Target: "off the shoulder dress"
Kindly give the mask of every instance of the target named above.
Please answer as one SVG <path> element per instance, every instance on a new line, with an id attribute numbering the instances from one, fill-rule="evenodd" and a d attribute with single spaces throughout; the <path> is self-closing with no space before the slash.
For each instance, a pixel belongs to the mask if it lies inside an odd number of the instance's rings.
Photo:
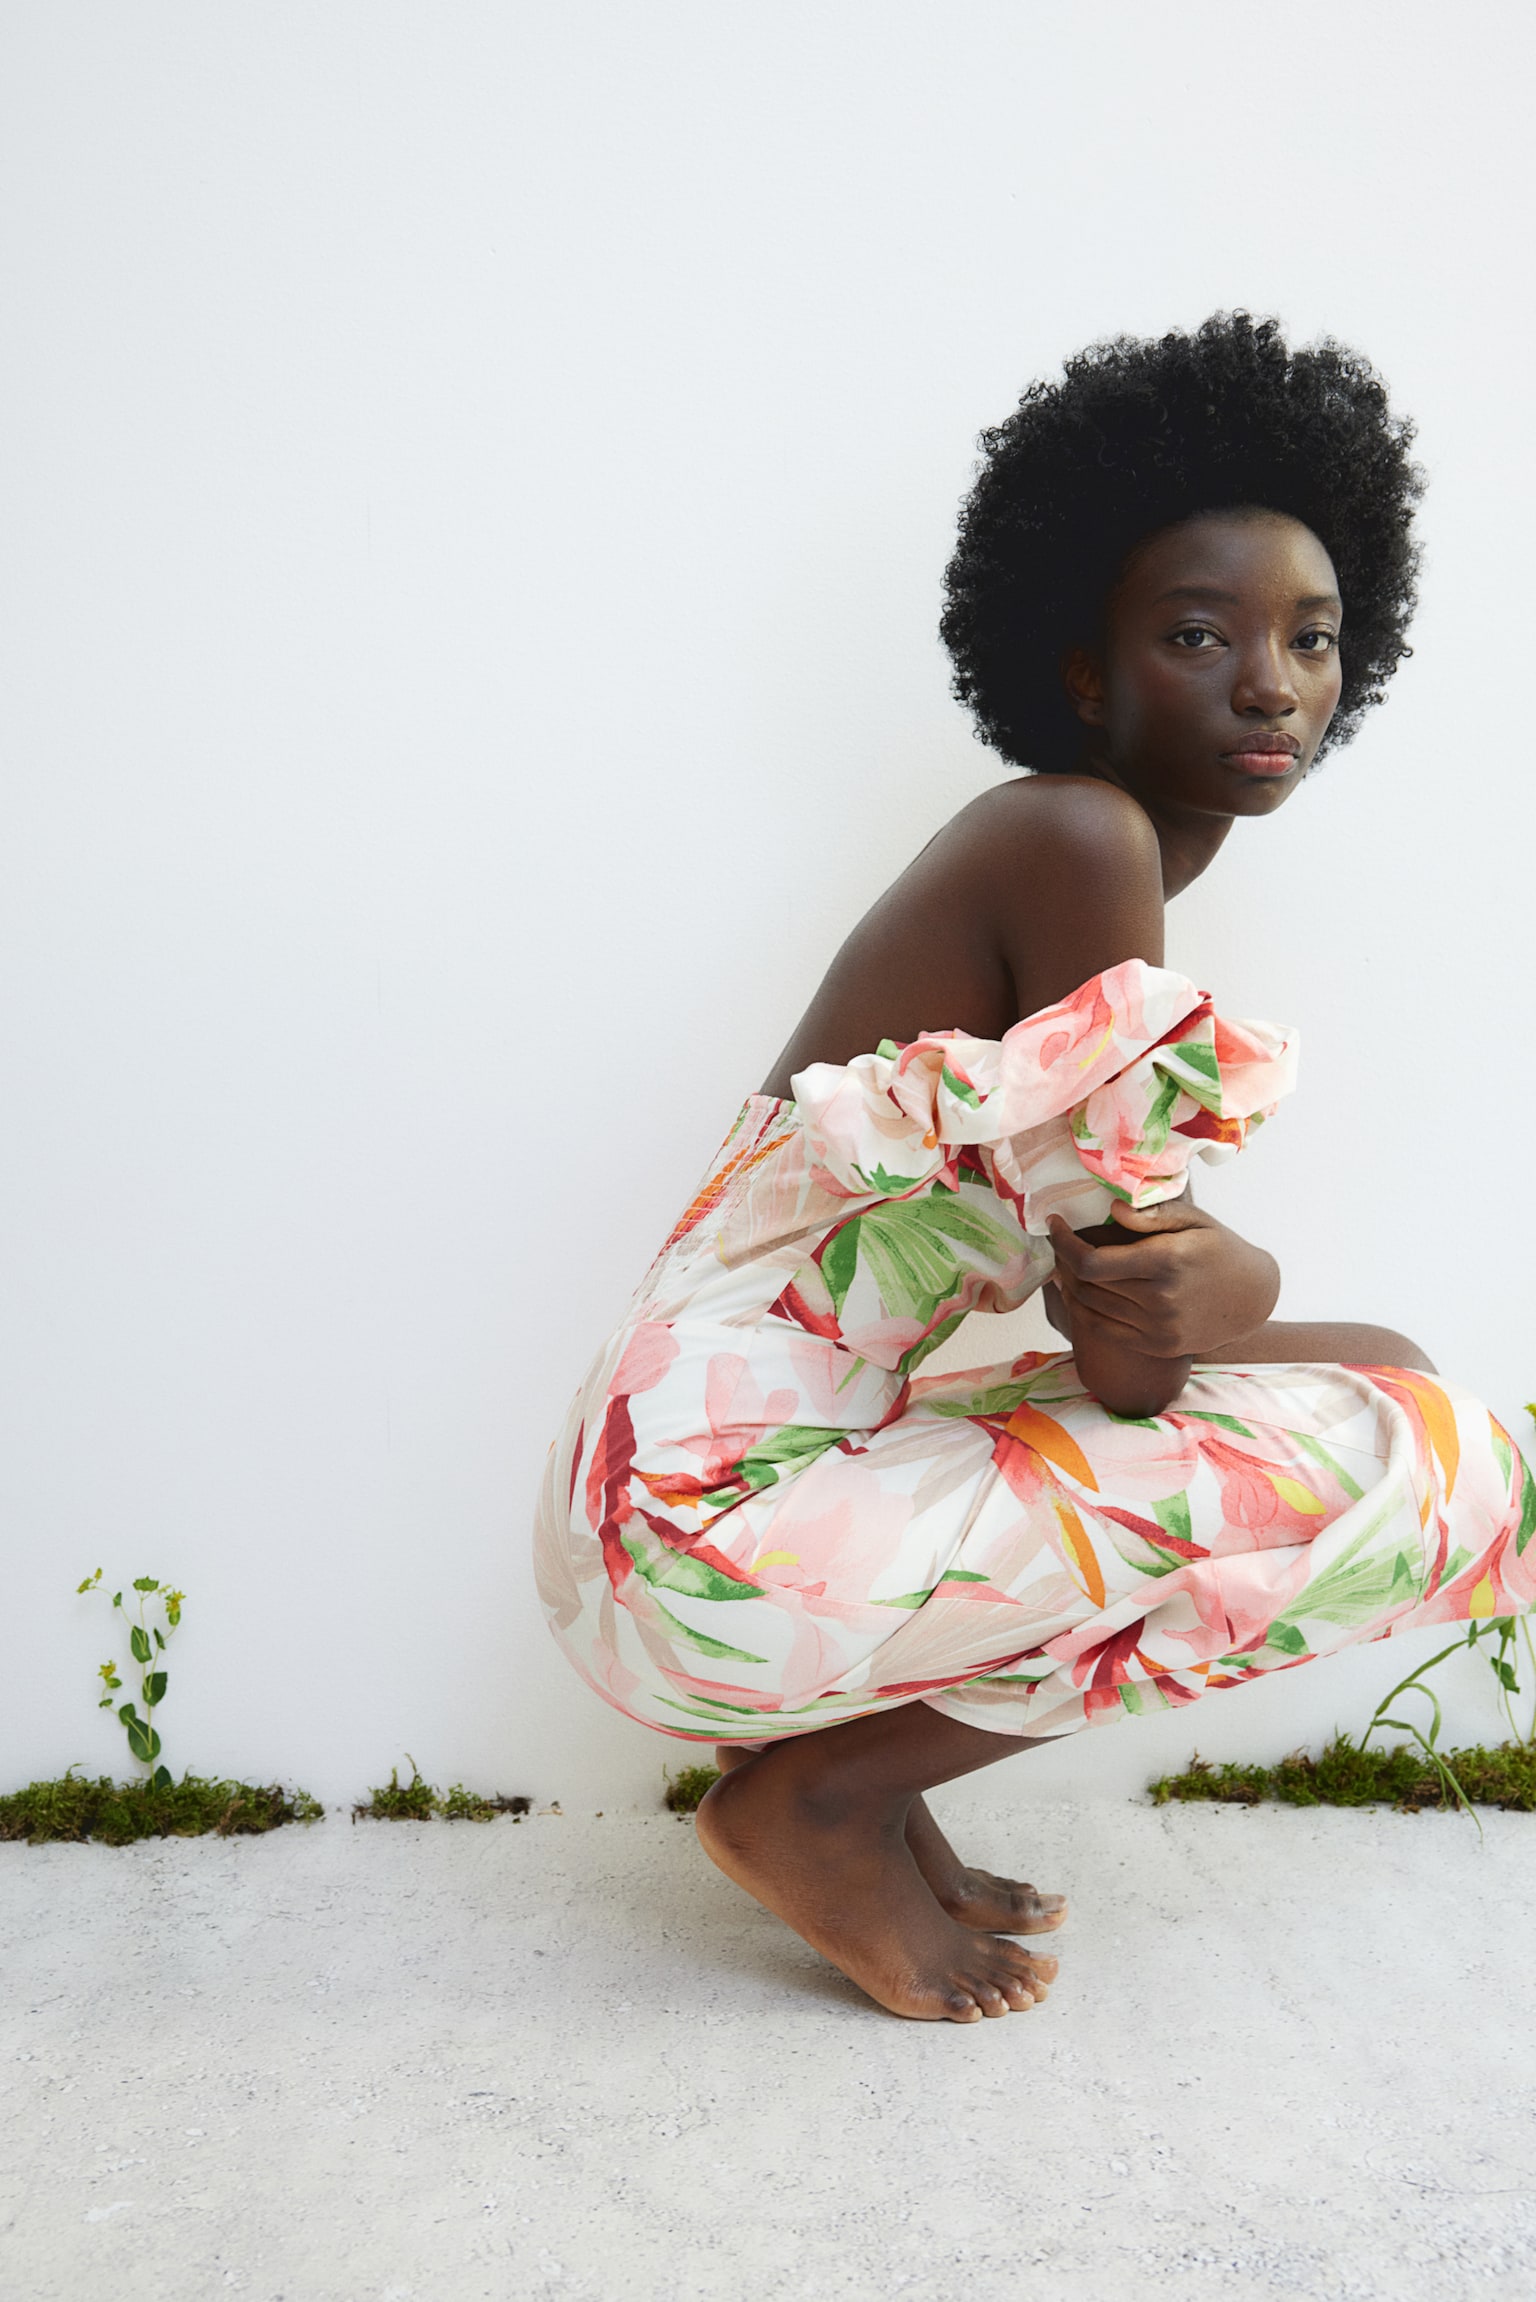
<path id="1" fill-rule="evenodd" d="M 1087 1392 L 1065 1350 L 924 1378 L 921 1363 L 972 1311 L 1016 1308 L 1051 1274 L 1050 1213 L 1079 1228 L 1104 1220 L 1116 1197 L 1144 1207 L 1181 1192 L 1191 1157 L 1230 1157 L 1294 1082 L 1294 1039 L 1264 1024 L 1225 1021 L 1186 977 L 1130 961 L 991 1041 L 948 1031 L 796 1075 L 792 1102 L 752 1096 L 581 1389 L 551 1453 L 536 1525 L 538 1584 L 557 1638 L 588 1683 L 628 1716 L 676 1737 L 761 1743 L 915 1700 L 1004 1735 L 1061 1736 L 1085 1725 L 1175 1704 L 1423 1623 L 1519 1612 L 1536 1601 L 1536 1480 L 1487 1408 L 1452 1384 L 1389 1366 L 1199 1364 L 1169 1410 L 1150 1418 L 1116 1416 Z"/>

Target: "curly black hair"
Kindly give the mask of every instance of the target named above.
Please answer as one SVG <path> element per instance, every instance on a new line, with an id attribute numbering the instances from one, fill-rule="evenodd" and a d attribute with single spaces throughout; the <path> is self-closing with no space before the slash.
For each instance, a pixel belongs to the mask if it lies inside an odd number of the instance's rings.
<path id="1" fill-rule="evenodd" d="M 980 436 L 986 459 L 963 508 L 957 549 L 946 572 L 941 633 L 954 661 L 953 691 L 975 716 L 977 735 L 1013 764 L 1045 772 L 1070 772 L 1083 735 L 1062 688 L 1061 659 L 1073 644 L 1092 646 L 1101 634 L 1105 600 L 1132 549 L 1151 534 L 1204 511 L 1251 505 L 1290 514 L 1314 531 L 1333 559 L 1346 609 L 1341 702 L 1318 754 L 1350 738 L 1405 654 L 1419 555 L 1411 530 L 1424 475 L 1408 454 L 1414 426 L 1391 412 L 1383 383 L 1364 357 L 1328 339 L 1293 353 L 1276 322 L 1238 311 L 1213 315 L 1191 334 L 1171 332 L 1156 340 L 1117 339 L 1091 346 L 1066 362 L 1061 381 L 1033 383 L 1010 418 Z"/>

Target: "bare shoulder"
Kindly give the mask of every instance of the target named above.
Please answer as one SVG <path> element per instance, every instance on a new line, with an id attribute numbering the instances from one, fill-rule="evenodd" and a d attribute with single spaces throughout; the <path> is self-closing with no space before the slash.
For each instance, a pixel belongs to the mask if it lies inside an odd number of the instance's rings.
<path id="1" fill-rule="evenodd" d="M 1160 966 L 1163 953 L 1162 879 L 1158 839 L 1149 818 L 1129 794 L 1091 778 L 1053 776 L 1003 783 L 980 795 L 948 822 L 851 932 L 765 1086 L 764 1093 L 786 1095 L 794 1073 L 811 1061 L 845 1062 L 887 1038 L 905 1042 L 931 1028 L 962 1028 L 994 1038 L 1114 965 L 1135 957 Z"/>
<path id="2" fill-rule="evenodd" d="M 948 826 L 952 854 L 988 921 L 1011 981 L 1017 1013 L 1028 1014 L 1067 994 L 1094 975 L 1135 956 L 1160 966 L 1163 958 L 1163 889 L 1161 855 L 1155 826 L 1135 799 L 1117 787 L 1081 776 L 1042 776 L 997 786 L 964 809 Z"/>
<path id="3" fill-rule="evenodd" d="M 1138 801 L 1118 787 L 1088 776 L 1037 775 L 996 785 L 961 810 L 948 827 L 949 833 L 984 857 L 1003 858 L 1012 869 L 1042 868 L 1055 873 L 1065 865 L 1086 871 L 1150 873 L 1161 887 L 1160 856 L 1155 828 Z"/>

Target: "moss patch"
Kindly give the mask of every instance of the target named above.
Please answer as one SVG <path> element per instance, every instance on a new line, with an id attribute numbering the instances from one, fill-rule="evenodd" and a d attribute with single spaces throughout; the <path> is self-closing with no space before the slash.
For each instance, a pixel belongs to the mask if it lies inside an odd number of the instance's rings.
<path id="1" fill-rule="evenodd" d="M 1343 1734 L 1328 1744 L 1316 1759 L 1297 1751 L 1272 1768 L 1226 1763 L 1215 1766 L 1196 1757 L 1186 1771 L 1151 1782 L 1148 1794 L 1156 1805 L 1178 1800 L 1256 1804 L 1267 1800 L 1299 1806 L 1389 1804 L 1405 1812 L 1456 1806 L 1454 1794 L 1417 1748 L 1363 1749 Z M 1518 1811 L 1536 1811 L 1536 1748 L 1507 1743 L 1491 1747 L 1478 1745 L 1441 1754 L 1470 1802 Z"/>
<path id="2" fill-rule="evenodd" d="M 683 1768 L 675 1777 L 668 1775 L 664 1801 L 666 1807 L 681 1816 L 694 1813 L 708 1790 L 720 1777 L 718 1769 L 703 1764 Z"/>
<path id="3" fill-rule="evenodd" d="M 398 1770 L 393 1768 L 389 1785 L 371 1787 L 368 1802 L 353 1806 L 352 1819 L 405 1820 L 445 1819 L 484 1822 L 505 1814 L 518 1821 L 531 1810 L 532 1800 L 526 1796 L 484 1795 L 469 1792 L 462 1783 L 454 1783 L 445 1794 L 424 1780 L 413 1763 L 412 1779 L 404 1786 L 398 1782 Z"/>
<path id="4" fill-rule="evenodd" d="M 55 1780 L 38 1782 L 0 1798 L 0 1841 L 101 1841 L 116 1846 L 151 1837 L 260 1834 L 292 1822 L 308 1823 L 322 1818 L 325 1808 L 307 1792 L 185 1775 L 182 1781 L 158 1786 L 146 1780 L 120 1784 L 105 1776 L 92 1780 L 69 1774 Z"/>

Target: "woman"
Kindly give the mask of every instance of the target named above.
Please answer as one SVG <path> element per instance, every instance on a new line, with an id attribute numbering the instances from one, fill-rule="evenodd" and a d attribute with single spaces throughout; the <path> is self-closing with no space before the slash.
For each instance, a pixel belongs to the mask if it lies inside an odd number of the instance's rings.
<path id="1" fill-rule="evenodd" d="M 552 1454 L 537 1536 L 542 1591 L 558 1636 L 589 1683 L 629 1715 L 684 1739 L 717 1741 L 723 1774 L 698 1811 L 699 1836 L 716 1863 L 896 2014 L 968 2022 L 1042 1999 L 1057 1962 L 1008 1938 L 1054 1930 L 1062 1899 L 964 1867 L 936 1827 L 921 1794 L 1033 1743 L 1426 1623 L 1522 1609 L 1536 1600 L 1536 1485 L 1504 1432 L 1403 1336 L 1372 1325 L 1277 1323 L 1275 1261 L 1192 1204 L 1190 1158 L 1232 1154 L 1292 1084 L 1294 1042 L 1270 1025 L 1229 1021 L 1163 961 L 1163 905 L 1211 865 L 1236 818 L 1270 816 L 1376 701 L 1406 647 L 1420 478 L 1370 367 L 1333 344 L 1290 353 L 1275 326 L 1232 314 L 1156 342 L 1093 347 L 990 434 L 949 574 L 943 630 L 981 734 L 1028 774 L 964 808 L 857 927 L 593 1369 Z M 974 1308 L 1012 1309 L 1039 1286 L 1069 1350 L 925 1379 L 920 1363 Z"/>

